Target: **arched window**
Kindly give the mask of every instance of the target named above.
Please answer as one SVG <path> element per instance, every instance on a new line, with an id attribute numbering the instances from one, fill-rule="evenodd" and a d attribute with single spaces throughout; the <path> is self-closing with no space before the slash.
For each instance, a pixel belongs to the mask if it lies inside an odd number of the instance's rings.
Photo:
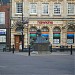
<path id="1" fill-rule="evenodd" d="M 59 27 L 55 27 L 53 30 L 53 43 L 55 44 L 59 44 L 60 43 L 60 39 L 61 31 Z"/>
<path id="2" fill-rule="evenodd" d="M 30 32 L 36 32 L 37 30 L 37 28 L 35 27 L 31 27 L 30 30 Z"/>
<path id="3" fill-rule="evenodd" d="M 37 28 L 35 27 L 31 27 L 30 30 L 30 43 L 35 41 L 37 36 L 36 31 L 37 33 Z"/>
<path id="4" fill-rule="evenodd" d="M 49 29 L 46 27 L 44 27 L 40 30 L 43 32 L 49 32 Z"/>
<path id="5" fill-rule="evenodd" d="M 67 44 L 73 44 L 74 42 L 74 28 L 70 27 L 67 29 Z"/>
<path id="6" fill-rule="evenodd" d="M 41 34 L 42 32 L 41 36 L 45 37 L 47 41 L 48 39 L 49 41 L 49 31 L 48 27 L 44 27 L 40 30 L 42 31 Z"/>

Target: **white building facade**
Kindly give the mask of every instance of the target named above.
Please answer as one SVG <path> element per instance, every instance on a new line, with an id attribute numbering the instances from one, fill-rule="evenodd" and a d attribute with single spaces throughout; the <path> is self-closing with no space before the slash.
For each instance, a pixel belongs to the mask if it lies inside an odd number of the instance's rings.
<path id="1" fill-rule="evenodd" d="M 28 18 L 29 20 L 28 27 L 25 26 L 23 30 L 23 32 L 24 38 L 23 36 L 24 42 L 24 48 L 26 48 L 28 44 L 31 44 L 29 43 L 33 40 L 34 42 L 37 36 L 36 33 L 38 29 L 40 29 L 42 34 L 40 35 L 46 38 L 49 42 L 51 42 L 53 48 L 58 47 L 60 47 L 60 45 L 68 46 L 73 45 L 74 47 L 75 43 L 75 0 L 23 0 L 23 17 L 24 19 Z M 18 29 L 16 25 L 15 26 L 16 21 L 22 18 L 22 0 L 12 0 L 11 5 L 11 27 L 12 25 L 11 34 L 11 45 L 13 45 L 14 44 L 16 49 L 18 50 L 19 48 L 19 46 L 21 42 L 22 38 L 20 29 Z"/>

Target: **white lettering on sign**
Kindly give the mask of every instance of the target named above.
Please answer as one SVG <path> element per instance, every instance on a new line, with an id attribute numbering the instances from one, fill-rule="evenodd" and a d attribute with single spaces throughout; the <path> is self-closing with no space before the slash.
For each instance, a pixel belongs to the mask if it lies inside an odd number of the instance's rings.
<path id="1" fill-rule="evenodd" d="M 53 24 L 63 24 L 63 21 L 53 21 Z"/>
<path id="2" fill-rule="evenodd" d="M 37 24 L 37 21 L 29 21 L 29 24 Z"/>

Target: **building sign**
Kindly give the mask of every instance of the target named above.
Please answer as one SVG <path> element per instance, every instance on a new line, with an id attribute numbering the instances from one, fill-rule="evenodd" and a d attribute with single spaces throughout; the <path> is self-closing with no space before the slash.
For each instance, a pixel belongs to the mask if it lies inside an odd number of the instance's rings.
<path id="1" fill-rule="evenodd" d="M 37 24 L 37 21 L 29 21 L 29 24 Z"/>
<path id="2" fill-rule="evenodd" d="M 6 29 L 0 29 L 0 34 L 6 34 Z"/>
<path id="3" fill-rule="evenodd" d="M 63 21 L 53 21 L 53 24 L 63 24 Z"/>
<path id="4" fill-rule="evenodd" d="M 38 24 L 53 24 L 53 22 L 51 21 L 38 21 Z"/>

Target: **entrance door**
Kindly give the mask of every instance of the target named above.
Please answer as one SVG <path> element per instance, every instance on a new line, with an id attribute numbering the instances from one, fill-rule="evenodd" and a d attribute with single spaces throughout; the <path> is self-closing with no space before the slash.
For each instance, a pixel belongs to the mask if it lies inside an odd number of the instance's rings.
<path id="1" fill-rule="evenodd" d="M 18 50 L 19 50 L 19 44 L 20 40 L 19 39 L 20 35 L 15 35 L 15 49 Z"/>

